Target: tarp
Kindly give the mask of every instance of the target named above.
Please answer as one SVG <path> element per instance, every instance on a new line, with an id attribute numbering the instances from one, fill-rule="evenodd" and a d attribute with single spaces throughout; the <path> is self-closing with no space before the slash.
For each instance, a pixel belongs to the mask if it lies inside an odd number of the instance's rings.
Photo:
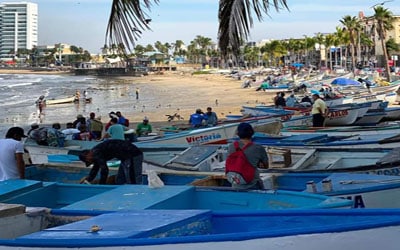
<path id="1" fill-rule="evenodd" d="M 292 63 L 291 66 L 298 67 L 302 67 L 305 65 L 301 63 Z"/>
<path id="2" fill-rule="evenodd" d="M 333 80 L 331 84 L 336 85 L 346 86 L 349 85 L 361 85 L 361 83 L 355 80 L 347 78 L 338 78 L 334 80 Z"/>

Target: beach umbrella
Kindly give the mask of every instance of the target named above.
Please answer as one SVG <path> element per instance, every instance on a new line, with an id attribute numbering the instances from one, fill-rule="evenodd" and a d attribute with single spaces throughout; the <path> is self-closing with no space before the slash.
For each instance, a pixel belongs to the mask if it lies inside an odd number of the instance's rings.
<path id="1" fill-rule="evenodd" d="M 347 78 L 338 78 L 334 80 L 333 80 L 331 84 L 336 85 L 344 86 L 351 85 L 361 85 L 361 83 L 355 80 Z"/>

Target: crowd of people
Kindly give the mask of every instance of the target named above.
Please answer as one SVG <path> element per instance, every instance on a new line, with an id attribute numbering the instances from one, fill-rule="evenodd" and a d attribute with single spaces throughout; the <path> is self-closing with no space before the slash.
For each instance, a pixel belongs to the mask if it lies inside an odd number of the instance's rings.
<path id="1" fill-rule="evenodd" d="M 36 123 L 32 124 L 30 129 L 28 132 L 28 138 L 35 141 L 40 145 L 59 147 L 63 146 L 65 140 L 75 140 L 92 141 L 90 140 L 102 141 L 108 139 L 115 139 L 126 140 L 133 142 L 137 140 L 137 136 L 146 136 L 150 133 L 152 133 L 152 127 L 147 117 L 144 117 L 143 122 L 137 125 L 136 129 L 129 129 L 129 119 L 123 116 L 121 112 L 109 112 L 109 121 L 104 124 L 94 112 L 91 112 L 87 118 L 80 114 L 76 116 L 76 120 L 66 123 L 66 129 L 61 129 L 61 125 L 59 123 L 55 123 L 50 126 L 39 127 Z"/>

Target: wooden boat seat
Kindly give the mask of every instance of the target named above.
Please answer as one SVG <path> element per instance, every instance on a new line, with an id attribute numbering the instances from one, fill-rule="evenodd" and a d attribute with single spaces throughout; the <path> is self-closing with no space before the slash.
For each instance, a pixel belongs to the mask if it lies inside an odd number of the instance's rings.
<path id="1" fill-rule="evenodd" d="M 284 168 L 289 167 L 292 163 L 291 155 L 291 151 L 290 149 L 280 148 L 276 148 L 268 147 L 267 150 L 269 164 L 269 168 Z M 275 158 L 279 158 L 279 161 L 276 161 Z"/>

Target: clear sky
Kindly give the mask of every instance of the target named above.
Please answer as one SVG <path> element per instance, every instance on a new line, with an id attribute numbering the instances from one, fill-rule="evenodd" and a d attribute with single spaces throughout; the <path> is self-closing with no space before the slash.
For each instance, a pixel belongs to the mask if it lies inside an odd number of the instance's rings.
<path id="1" fill-rule="evenodd" d="M 112 0 L 30 0 L 38 4 L 39 14 L 39 45 L 46 45 L 60 43 L 72 44 L 88 50 L 92 53 L 99 53 L 104 44 L 106 28 Z M 325 33 L 334 32 L 336 27 L 341 25 L 339 21 L 345 15 L 357 16 L 360 10 L 368 16 L 373 14 L 372 6 L 385 0 L 286 0 L 290 10 L 282 9 L 279 13 L 272 9 L 269 16 L 265 16 L 261 23 L 255 18 L 250 40 L 255 42 L 265 39 L 301 38 L 305 36 L 314 36 L 317 32 Z M 188 44 L 198 35 L 208 37 L 216 42 L 218 25 L 217 13 L 219 0 L 160 0 L 159 5 L 154 5 L 148 14 L 152 20 L 151 25 L 152 31 L 145 31 L 136 43 L 142 45 L 153 44 L 157 41 L 171 43 L 181 39 Z M 400 0 L 385 2 L 384 7 L 390 9 L 394 15 L 400 15 Z M 13 0 L 1 2 L 19 2 Z"/>

